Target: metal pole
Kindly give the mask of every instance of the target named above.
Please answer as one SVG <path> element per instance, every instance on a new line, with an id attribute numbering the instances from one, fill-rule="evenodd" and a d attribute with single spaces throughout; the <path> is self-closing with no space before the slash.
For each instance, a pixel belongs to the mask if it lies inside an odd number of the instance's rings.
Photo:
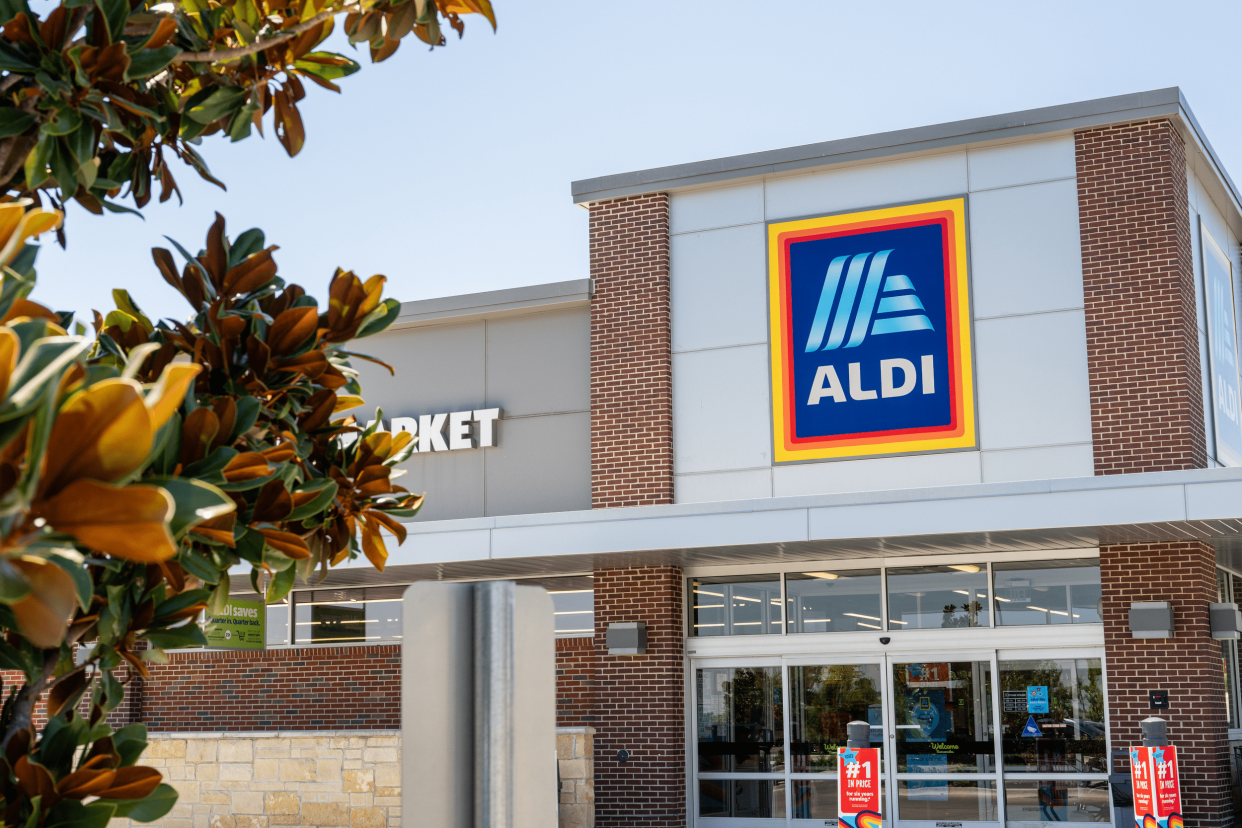
<path id="1" fill-rule="evenodd" d="M 1158 717 L 1150 717 L 1141 721 L 1143 747 L 1157 747 L 1168 746 L 1167 731 L 1167 721 Z"/>
<path id="2" fill-rule="evenodd" d="M 474 588 L 475 667 L 474 672 L 475 707 L 475 792 L 474 825 L 478 828 L 513 828 L 513 739 L 514 725 L 513 702 L 515 638 L 514 621 L 516 606 L 515 584 L 511 581 L 490 581 L 477 583 Z"/>
<path id="3" fill-rule="evenodd" d="M 868 722 L 858 721 L 853 721 L 847 724 L 847 748 L 853 750 L 870 748 L 870 726 Z"/>

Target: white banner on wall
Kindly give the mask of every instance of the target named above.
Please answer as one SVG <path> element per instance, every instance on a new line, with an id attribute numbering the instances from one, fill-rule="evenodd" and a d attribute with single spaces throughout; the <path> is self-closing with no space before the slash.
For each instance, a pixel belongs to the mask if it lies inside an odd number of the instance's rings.
<path id="1" fill-rule="evenodd" d="M 1242 466 L 1242 408 L 1240 404 L 1238 360 L 1232 266 L 1228 257 L 1200 220 L 1200 229 L 1207 314 L 1211 384 L 1216 453 L 1217 460 L 1227 466 Z"/>

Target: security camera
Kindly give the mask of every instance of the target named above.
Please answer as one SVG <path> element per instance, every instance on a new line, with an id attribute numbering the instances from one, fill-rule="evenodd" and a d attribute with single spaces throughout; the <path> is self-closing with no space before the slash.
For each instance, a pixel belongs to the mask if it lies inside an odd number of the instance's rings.
<path id="1" fill-rule="evenodd" d="M 879 641 L 882 645 L 886 645 L 890 643 L 891 639 L 890 637 L 880 637 Z"/>

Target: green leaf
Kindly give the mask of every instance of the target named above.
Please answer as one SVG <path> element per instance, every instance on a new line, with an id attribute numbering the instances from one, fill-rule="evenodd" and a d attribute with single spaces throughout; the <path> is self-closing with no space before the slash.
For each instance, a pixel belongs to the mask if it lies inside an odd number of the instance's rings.
<path id="1" fill-rule="evenodd" d="M 238 438 L 250 430 L 254 425 L 262 411 L 262 404 L 256 397 L 246 396 L 236 401 L 237 412 L 233 432 L 230 436 L 229 443 L 235 443 Z"/>
<path id="2" fill-rule="evenodd" d="M 0 40 L 0 68 L 11 72 L 30 73 L 36 70 L 37 65 L 30 61 L 16 45 L 6 40 Z"/>
<path id="3" fill-rule="evenodd" d="M 6 138 L 24 133 L 37 123 L 34 114 L 26 113 L 11 107 L 0 108 L 0 138 Z"/>
<path id="4" fill-rule="evenodd" d="M 36 188 L 45 182 L 49 176 L 47 166 L 54 150 L 56 140 L 54 135 L 41 134 L 33 151 L 28 154 L 24 163 L 24 169 L 26 180 L 26 186 L 30 189 Z"/>
<path id="5" fill-rule="evenodd" d="M 142 723 L 135 723 L 118 729 L 112 736 L 113 745 L 121 759 L 121 767 L 128 767 L 137 762 L 148 743 L 146 725 Z"/>
<path id="6" fill-rule="evenodd" d="M 207 613 L 212 616 L 223 614 L 228 605 L 229 595 L 230 579 L 227 577 L 222 577 L 217 586 L 212 592 L 207 607 Z"/>
<path id="7" fill-rule="evenodd" d="M 98 800 L 87 805 L 72 799 L 64 799 L 51 808 L 43 824 L 44 828 L 106 828 L 117 809 L 113 803 Z"/>
<path id="8" fill-rule="evenodd" d="M 236 510 L 234 501 L 217 488 L 200 480 L 183 477 L 155 477 L 141 481 L 145 484 L 157 485 L 169 492 L 175 503 L 175 511 L 170 523 L 170 530 L 176 539 L 180 539 L 195 524 Z"/>
<path id="9" fill-rule="evenodd" d="M 30 591 L 29 583 L 22 573 L 6 559 L 0 558 L 0 603 L 10 605 L 15 603 L 28 595 Z"/>
<path id="10" fill-rule="evenodd" d="M 186 466 L 182 473 L 186 477 L 224 479 L 220 473 L 224 468 L 239 452 L 227 446 L 220 446 L 204 458 Z"/>
<path id="11" fill-rule="evenodd" d="M 263 249 L 265 238 L 263 231 L 258 228 L 252 228 L 239 235 L 232 245 L 229 252 L 229 268 L 236 266 L 247 258 Z"/>
<path id="12" fill-rule="evenodd" d="M 178 796 L 176 790 L 167 784 L 161 784 L 149 795 L 143 799 L 126 801 L 116 800 L 100 800 L 96 802 L 115 805 L 115 818 L 128 818 L 136 822 L 145 823 L 156 821 L 170 812 L 177 802 Z"/>
<path id="13" fill-rule="evenodd" d="M 325 51 L 316 51 L 308 53 L 294 62 L 295 68 L 324 80 L 331 81 L 354 74 L 361 68 L 360 64 L 345 56 L 337 53 Z M 316 58 L 330 60 L 334 62 L 343 61 L 340 65 L 331 65 L 312 60 Z"/>
<path id="14" fill-rule="evenodd" d="M 222 491 L 233 492 L 247 491 L 261 487 L 272 480 L 280 476 L 281 472 L 279 470 L 265 477 L 231 483 L 217 484 Z"/>
<path id="15" fill-rule="evenodd" d="M 382 332 L 390 326 L 398 317 L 400 310 L 400 304 L 396 299 L 390 298 L 385 300 L 370 313 L 363 321 L 354 337 L 358 339 Z"/>
<path id="16" fill-rule="evenodd" d="M 166 68 L 181 51 L 177 46 L 167 45 L 154 49 L 142 49 L 130 53 L 131 62 L 125 74 L 127 80 L 139 79 L 153 76 Z"/>
<path id="17" fill-rule="evenodd" d="M 79 129 L 82 123 L 82 118 L 77 110 L 67 106 L 54 112 L 53 116 L 43 125 L 43 132 L 50 135 L 61 136 L 67 135 Z"/>
<path id="18" fill-rule="evenodd" d="M 311 501 L 293 510 L 286 520 L 291 521 L 303 520 L 314 515 L 320 514 L 331 504 L 336 495 L 339 488 L 338 484 L 329 478 L 305 486 L 297 491 L 304 493 L 317 491 L 319 494 Z"/>
<path id="19" fill-rule="evenodd" d="M 278 602 L 288 595 L 294 585 L 297 567 L 292 566 L 276 572 L 269 585 L 266 598 L 268 603 Z"/>
<path id="20" fill-rule="evenodd" d="M 75 585 L 80 606 L 85 611 L 89 610 L 94 594 L 94 586 L 90 575 L 83 563 L 82 556 L 74 551 L 72 556 L 56 551 L 52 551 L 45 556 L 71 576 Z"/>
<path id="21" fill-rule="evenodd" d="M 128 0 L 93 0 L 102 14 L 106 24 L 110 44 L 122 40 L 125 24 L 130 14 L 130 8 Z"/>
<path id="22" fill-rule="evenodd" d="M 244 104 L 245 99 L 249 93 L 246 89 L 237 87 L 220 87 L 200 103 L 190 108 L 186 114 L 191 120 L 203 124 L 209 124 L 229 114 Z"/>
<path id="23" fill-rule="evenodd" d="M 158 604 L 155 610 L 155 620 L 159 620 L 172 615 L 207 599 L 211 595 L 211 591 L 204 589 L 196 589 L 182 592 Z"/>
<path id="24" fill-rule="evenodd" d="M 148 640 L 152 646 L 167 650 L 201 646 L 205 646 L 208 642 L 197 624 L 192 622 L 183 626 L 171 629 L 155 630 L 148 630 L 141 635 Z"/>
<path id="25" fill-rule="evenodd" d="M 235 537 L 235 552 L 239 557 L 257 567 L 261 565 L 263 560 L 263 553 L 266 542 L 264 536 L 258 532 L 248 528 L 244 528 L 239 536 Z"/>
<path id="26" fill-rule="evenodd" d="M 188 572 L 206 583 L 217 584 L 222 574 L 209 562 L 202 556 L 191 550 L 187 549 L 181 552 L 177 559 L 181 566 Z"/>

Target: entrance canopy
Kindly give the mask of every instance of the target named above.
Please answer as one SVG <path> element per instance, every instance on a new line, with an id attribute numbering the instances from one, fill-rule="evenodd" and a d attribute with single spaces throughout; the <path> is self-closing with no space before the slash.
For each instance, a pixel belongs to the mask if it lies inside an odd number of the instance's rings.
<path id="1" fill-rule="evenodd" d="M 363 558 L 333 570 L 324 586 L 344 586 L 432 579 L 521 578 L 592 571 L 596 569 L 654 565 L 692 566 L 907 556 L 970 552 L 1027 551 L 1091 547 L 1107 544 L 1200 540 L 1214 543 L 1219 566 L 1242 575 L 1242 469 L 1215 469 L 868 492 L 467 519 L 408 524 L 409 538 L 401 548 L 391 541 L 389 564 L 381 575 Z"/>

